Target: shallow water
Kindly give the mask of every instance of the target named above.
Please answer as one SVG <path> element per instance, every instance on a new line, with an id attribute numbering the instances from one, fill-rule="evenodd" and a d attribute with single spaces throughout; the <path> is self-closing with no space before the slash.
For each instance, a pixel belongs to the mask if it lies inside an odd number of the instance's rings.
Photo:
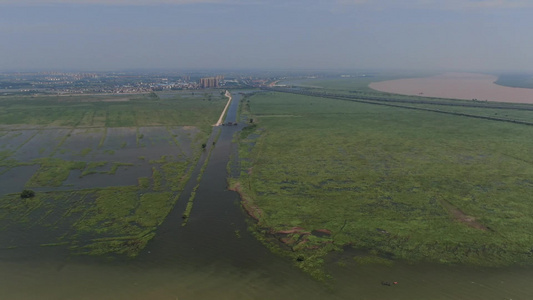
<path id="1" fill-rule="evenodd" d="M 226 190 L 226 165 L 236 146 L 231 143 L 233 135 L 243 125 L 214 127 L 212 139 L 220 132 L 195 198 L 194 206 L 186 227 L 181 226 L 183 211 L 191 189 L 196 183 L 194 174 L 174 209 L 159 229 L 156 236 L 141 255 L 133 260 L 104 261 L 96 258 L 61 256 L 60 248 L 40 247 L 30 256 L 14 258 L 8 255 L 9 249 L 0 250 L 0 299 L 241 299 L 515 299 L 532 299 L 533 295 L 533 270 L 529 268 L 485 268 L 459 267 L 425 264 L 411 265 L 399 262 L 392 266 L 360 265 L 355 264 L 351 251 L 330 255 L 327 269 L 334 279 L 324 284 L 317 282 L 293 266 L 293 262 L 271 253 L 247 232 L 247 217 L 240 207 L 238 194 Z M 239 95 L 234 92 L 234 99 L 225 121 L 235 121 Z M 397 286 L 383 286 L 380 281 L 398 282 Z M 205 154 L 199 163 L 196 172 L 201 167 Z"/>
<path id="2" fill-rule="evenodd" d="M 15 193 L 19 192 L 24 189 L 26 183 L 40 167 L 37 165 L 33 165 L 31 166 L 21 166 L 9 169 L 4 172 L 6 173 L 0 173 L 0 191 L 5 194 L 11 193 Z"/>
<path id="3" fill-rule="evenodd" d="M 70 131 L 70 129 L 45 129 L 41 130 L 27 142 L 21 146 L 18 149 L 13 156 L 13 158 L 18 160 L 25 161 L 30 161 L 34 159 L 48 156 L 53 153 L 56 147 L 60 142 Z M 26 131 L 30 132 L 32 130 L 19 130 L 26 132 Z"/>

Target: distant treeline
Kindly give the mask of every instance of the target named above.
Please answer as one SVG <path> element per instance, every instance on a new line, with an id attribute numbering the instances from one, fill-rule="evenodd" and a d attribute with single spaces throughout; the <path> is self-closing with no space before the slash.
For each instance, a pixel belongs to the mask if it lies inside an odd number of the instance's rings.
<path id="1" fill-rule="evenodd" d="M 33 87 L 31 83 L 27 82 L 0 82 L 0 89 L 28 89 Z"/>

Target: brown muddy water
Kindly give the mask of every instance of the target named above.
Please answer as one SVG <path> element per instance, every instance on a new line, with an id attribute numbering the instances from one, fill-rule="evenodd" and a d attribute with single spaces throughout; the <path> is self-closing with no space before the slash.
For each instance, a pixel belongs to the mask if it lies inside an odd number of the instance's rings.
<path id="1" fill-rule="evenodd" d="M 475 99 L 482 101 L 509 102 L 510 103 L 533 103 L 533 89 L 523 88 L 517 88 L 498 85 L 494 83 L 498 78 L 492 75 L 471 73 L 447 73 L 439 75 L 423 78 L 411 78 L 391 80 L 371 83 L 369 87 L 379 91 L 397 94 L 430 97 L 460 99 L 470 100 Z"/>
<path id="2" fill-rule="evenodd" d="M 293 262 L 271 253 L 247 231 L 247 217 L 240 207 L 238 195 L 226 189 L 227 165 L 231 153 L 235 153 L 236 145 L 232 143 L 233 134 L 239 131 L 243 125 L 215 127 L 211 136 L 209 147 L 220 132 L 197 192 L 192 212 L 186 227 L 181 226 L 181 216 L 190 192 L 196 183 L 194 174 L 174 209 L 159 229 L 156 236 L 141 255 L 137 259 L 105 261 L 97 258 L 69 257 L 54 247 L 41 247 L 24 256 L 5 255 L 7 250 L 0 251 L 0 299 L 173 299 L 417 299 L 533 299 L 533 270 L 529 268 L 482 268 L 421 264 L 411 265 L 399 262 L 392 266 L 372 265 L 356 265 L 351 250 L 331 255 L 328 259 L 327 268 L 333 279 L 325 283 L 319 283 L 295 267 Z M 233 101 L 225 121 L 235 121 L 240 94 L 234 92 Z M 398 281 L 397 285 L 383 286 L 382 281 Z M 202 161 L 207 157 L 204 153 L 195 172 L 199 171 Z"/>

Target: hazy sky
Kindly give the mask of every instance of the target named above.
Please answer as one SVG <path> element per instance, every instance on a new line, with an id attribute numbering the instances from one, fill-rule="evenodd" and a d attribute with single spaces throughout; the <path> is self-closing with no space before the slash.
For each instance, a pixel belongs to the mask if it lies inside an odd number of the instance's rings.
<path id="1" fill-rule="evenodd" d="M 147 68 L 181 69 L 186 68 L 208 68 L 329 69 L 335 68 L 350 69 L 367 68 L 477 70 L 533 71 L 533 1 L 528 0 L 263 0 L 0 0 L 0 71 L 17 70 L 113 70 Z"/>

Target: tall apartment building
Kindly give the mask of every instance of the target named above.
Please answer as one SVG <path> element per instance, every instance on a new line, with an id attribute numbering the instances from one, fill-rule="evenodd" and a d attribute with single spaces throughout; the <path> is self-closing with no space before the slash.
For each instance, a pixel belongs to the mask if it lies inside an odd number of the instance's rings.
<path id="1" fill-rule="evenodd" d="M 215 77 L 210 77 L 200 78 L 199 85 L 200 88 L 207 88 L 220 87 L 220 85 L 221 81 L 225 78 L 221 75 L 219 75 Z"/>

